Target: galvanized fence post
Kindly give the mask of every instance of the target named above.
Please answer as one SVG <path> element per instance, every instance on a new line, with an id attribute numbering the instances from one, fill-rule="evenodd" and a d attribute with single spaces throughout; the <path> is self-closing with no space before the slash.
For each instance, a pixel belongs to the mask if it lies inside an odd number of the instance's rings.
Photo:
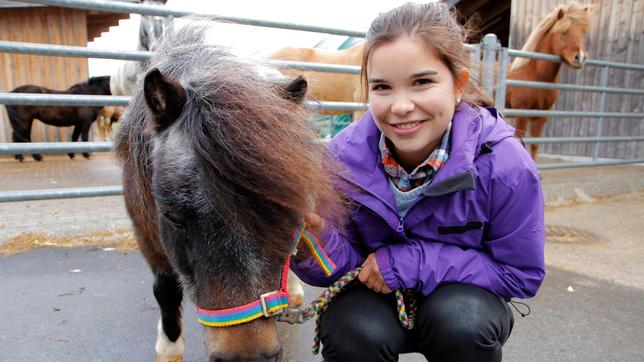
<path id="1" fill-rule="evenodd" d="M 490 97 L 494 98 L 494 72 L 496 65 L 496 59 L 499 46 L 500 48 L 497 38 L 495 34 L 486 34 L 483 39 L 481 45 L 483 52 L 483 62 L 481 78 L 482 82 L 482 88 L 487 92 Z"/>
<path id="2" fill-rule="evenodd" d="M 606 87 L 608 83 L 608 72 L 609 68 L 608 66 L 604 66 L 601 73 L 600 86 L 602 87 Z M 599 113 L 603 115 L 605 108 L 606 92 L 602 91 L 600 95 Z M 600 138 L 603 131 L 603 123 L 604 117 L 600 116 L 597 122 L 597 130 L 596 137 Z M 600 146 L 601 142 L 597 141 L 594 146 L 592 160 L 595 161 L 598 159 Z"/>
<path id="3" fill-rule="evenodd" d="M 471 44 L 470 55 L 470 75 L 475 81 L 477 85 L 481 85 L 480 73 L 481 67 L 481 44 Z"/>
<path id="4" fill-rule="evenodd" d="M 495 102 L 496 106 L 501 112 L 505 111 L 506 84 L 508 72 L 508 67 L 509 57 L 508 48 L 501 48 L 499 54 L 499 58 L 496 83 L 497 82 Z"/>

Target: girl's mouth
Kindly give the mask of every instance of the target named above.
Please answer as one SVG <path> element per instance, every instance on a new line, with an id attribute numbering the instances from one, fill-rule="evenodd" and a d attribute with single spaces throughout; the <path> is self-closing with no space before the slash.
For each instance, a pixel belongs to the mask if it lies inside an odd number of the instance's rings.
<path id="1" fill-rule="evenodd" d="M 392 128 L 397 135 L 402 136 L 407 136 L 413 134 L 418 131 L 421 127 L 422 123 L 426 122 L 424 121 L 416 121 L 412 122 L 408 122 L 399 124 L 391 125 Z"/>

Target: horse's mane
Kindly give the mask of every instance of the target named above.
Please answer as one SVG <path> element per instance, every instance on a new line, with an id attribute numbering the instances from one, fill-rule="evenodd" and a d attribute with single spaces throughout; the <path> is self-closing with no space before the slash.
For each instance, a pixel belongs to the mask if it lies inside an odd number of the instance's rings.
<path id="1" fill-rule="evenodd" d="M 211 194 L 207 197 L 215 202 L 213 207 L 233 228 L 246 234 L 258 234 L 269 242 L 277 232 L 282 239 L 284 230 L 292 230 L 294 217 L 313 210 L 316 201 L 318 209 L 336 213 L 341 209 L 328 170 L 332 163 L 325 158 L 326 150 L 308 126 L 309 118 L 301 106 L 284 98 L 279 87 L 258 74 L 257 65 L 240 59 L 217 47 L 205 44 L 206 25 L 191 23 L 178 30 L 171 30 L 147 65 L 150 69 L 157 68 L 165 75 L 177 80 L 186 90 L 188 98 L 180 124 L 175 125 L 189 143 L 205 180 L 216 186 L 206 188 Z M 135 166 L 135 174 L 142 175 L 142 183 L 149 183 L 151 172 L 151 138 L 146 120 L 146 110 L 142 87 L 138 86 L 123 119 L 116 149 L 118 155 Z M 275 215 L 290 216 L 282 218 Z"/>
<path id="2" fill-rule="evenodd" d="M 533 52 L 537 51 L 538 45 L 544 37 L 551 29 L 556 32 L 562 32 L 567 30 L 573 25 L 579 26 L 586 30 L 590 27 L 592 20 L 588 11 L 589 5 L 584 5 L 574 2 L 572 3 L 559 5 L 538 23 L 536 27 L 530 34 L 525 44 L 521 50 L 528 52 Z M 527 66 L 534 59 L 518 57 L 512 62 L 511 71 L 515 71 Z M 558 20 L 558 14 L 561 9 L 564 13 L 564 17 Z"/>
<path id="3" fill-rule="evenodd" d="M 74 94 L 80 94 L 87 93 L 91 87 L 100 86 L 106 86 L 109 90 L 109 82 L 110 76 L 98 76 L 94 77 L 90 77 L 87 81 L 80 82 L 75 84 L 68 88 L 65 93 Z"/>

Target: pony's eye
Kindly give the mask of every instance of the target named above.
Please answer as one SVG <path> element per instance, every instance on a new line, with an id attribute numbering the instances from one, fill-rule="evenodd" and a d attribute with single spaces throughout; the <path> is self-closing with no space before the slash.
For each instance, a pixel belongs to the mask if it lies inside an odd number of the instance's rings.
<path id="1" fill-rule="evenodd" d="M 170 212 L 166 212 L 168 211 L 162 213 L 163 217 L 175 228 L 179 229 L 183 229 L 184 228 L 183 224 L 179 221 L 177 217 Z"/>

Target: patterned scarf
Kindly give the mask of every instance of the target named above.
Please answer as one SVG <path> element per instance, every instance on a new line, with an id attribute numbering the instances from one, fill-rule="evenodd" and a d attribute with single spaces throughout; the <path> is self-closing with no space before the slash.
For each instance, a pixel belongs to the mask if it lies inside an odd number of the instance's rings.
<path id="1" fill-rule="evenodd" d="M 448 152 L 449 140 L 452 123 L 451 120 L 444 134 L 441 142 L 429 156 L 428 158 L 419 165 L 409 174 L 394 158 L 392 153 L 387 146 L 387 141 L 383 133 L 381 135 L 379 146 L 382 160 L 385 170 L 391 179 L 394 185 L 402 192 L 406 192 L 431 181 L 436 173 L 449 158 Z"/>

